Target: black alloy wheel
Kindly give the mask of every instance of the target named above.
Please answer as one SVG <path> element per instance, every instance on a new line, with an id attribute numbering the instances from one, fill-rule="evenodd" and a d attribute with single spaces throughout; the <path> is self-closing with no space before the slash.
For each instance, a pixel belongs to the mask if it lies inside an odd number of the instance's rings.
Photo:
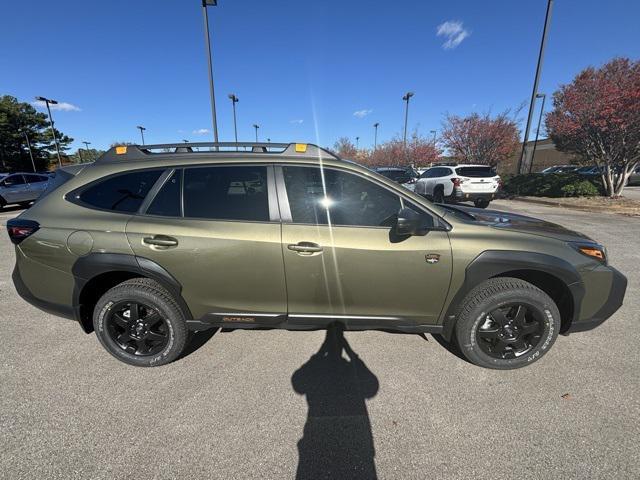
<path id="1" fill-rule="evenodd" d="M 476 333 L 478 345 L 483 352 L 491 357 L 499 359 L 510 359 L 517 358 L 528 353 L 537 347 L 542 339 L 545 327 L 544 318 L 544 312 L 533 306 L 521 303 L 510 303 L 503 305 L 489 312 L 483 324 L 479 326 Z"/>
<path id="2" fill-rule="evenodd" d="M 104 319 L 106 332 L 113 342 L 127 353 L 143 357 L 156 355 L 166 347 L 170 340 L 169 329 L 167 322 L 158 311 L 143 303 L 130 301 L 120 301 L 112 306 Z"/>

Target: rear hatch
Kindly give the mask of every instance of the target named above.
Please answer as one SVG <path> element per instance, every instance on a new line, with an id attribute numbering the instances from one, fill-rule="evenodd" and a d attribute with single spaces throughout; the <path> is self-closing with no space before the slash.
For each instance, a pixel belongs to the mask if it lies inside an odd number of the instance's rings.
<path id="1" fill-rule="evenodd" d="M 493 193 L 499 188 L 500 178 L 492 167 L 488 166 L 460 166 L 455 169 L 457 175 L 460 180 L 460 186 L 463 192 L 468 193 Z"/>

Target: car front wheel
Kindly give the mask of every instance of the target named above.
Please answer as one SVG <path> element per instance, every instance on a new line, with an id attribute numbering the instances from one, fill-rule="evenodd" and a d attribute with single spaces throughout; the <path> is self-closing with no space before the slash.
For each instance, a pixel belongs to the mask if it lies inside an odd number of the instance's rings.
<path id="1" fill-rule="evenodd" d="M 124 282 L 108 290 L 100 299 L 95 306 L 93 319 L 95 332 L 100 342 L 107 351 L 119 360 L 132 365 L 145 367 L 163 365 L 176 359 L 183 351 L 187 341 L 188 333 L 184 316 L 171 295 L 155 281 L 144 278 L 136 278 Z"/>
<path id="2" fill-rule="evenodd" d="M 455 331 L 456 339 L 461 352 L 471 362 L 481 367 L 497 369 L 512 369 L 524 367 L 538 360 L 547 353 L 557 338 L 561 322 L 559 310 L 553 300 L 544 292 L 526 281 L 515 278 L 502 277 L 487 280 L 471 291 L 462 303 Z"/>

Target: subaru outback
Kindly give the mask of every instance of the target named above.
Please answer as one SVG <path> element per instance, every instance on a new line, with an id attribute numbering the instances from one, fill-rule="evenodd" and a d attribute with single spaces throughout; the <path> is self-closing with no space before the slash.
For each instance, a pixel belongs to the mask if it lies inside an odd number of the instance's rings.
<path id="1" fill-rule="evenodd" d="M 531 364 L 548 352 L 559 334 L 591 329 L 602 323 L 622 305 L 627 279 L 609 264 L 605 248 L 584 235 L 547 222 L 519 215 L 448 205 L 436 205 L 379 174 L 310 144 L 220 144 L 116 146 L 93 163 L 62 168 L 40 200 L 6 225 L 18 259 L 12 278 L 20 296 L 45 311 L 76 320 L 87 334 L 93 331 L 106 350 L 120 360 L 136 366 L 162 365 L 181 356 L 191 332 L 212 328 L 314 330 L 337 323 L 347 330 L 377 330 L 435 334 L 477 366 L 508 370 Z"/>

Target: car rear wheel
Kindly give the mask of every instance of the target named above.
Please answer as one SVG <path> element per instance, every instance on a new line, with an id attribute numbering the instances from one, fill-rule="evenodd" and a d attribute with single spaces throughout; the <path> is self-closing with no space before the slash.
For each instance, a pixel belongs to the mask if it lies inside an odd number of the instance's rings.
<path id="1" fill-rule="evenodd" d="M 445 201 L 444 195 L 444 191 L 442 187 L 436 187 L 433 194 L 433 202 L 436 203 L 444 203 Z"/>
<path id="2" fill-rule="evenodd" d="M 482 198 L 478 198 L 474 200 L 474 206 L 477 208 L 481 208 L 483 209 L 488 207 L 490 202 L 489 201 L 489 200 Z"/>
<path id="3" fill-rule="evenodd" d="M 513 369 L 523 367 L 537 361 L 551 348 L 559 333 L 561 319 L 559 311 L 553 300 L 544 292 L 526 281 L 514 278 L 503 277 L 487 280 L 471 291 L 462 303 L 455 331 L 456 339 L 461 352 L 471 362 L 481 367 L 497 369 Z"/>
<path id="4" fill-rule="evenodd" d="M 122 283 L 108 290 L 100 299 L 95 306 L 93 319 L 95 332 L 100 342 L 106 350 L 119 360 L 132 365 L 145 367 L 163 365 L 176 359 L 184 350 L 188 336 L 184 315 L 170 294 L 155 281 L 144 278 L 136 278 Z"/>

